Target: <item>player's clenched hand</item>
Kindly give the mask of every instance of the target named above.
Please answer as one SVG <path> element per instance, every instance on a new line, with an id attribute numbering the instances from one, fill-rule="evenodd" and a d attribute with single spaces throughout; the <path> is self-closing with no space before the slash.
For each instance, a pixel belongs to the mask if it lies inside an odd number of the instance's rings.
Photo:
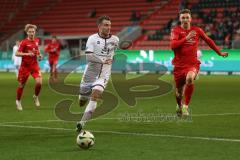
<path id="1" fill-rule="evenodd" d="M 186 37 L 187 40 L 191 39 L 192 37 L 196 36 L 196 32 L 194 31 L 193 31 L 189 32 L 189 33 Z"/>
<path id="2" fill-rule="evenodd" d="M 111 65 L 113 61 L 112 59 L 108 59 L 103 63 L 106 64 Z"/>
<path id="3" fill-rule="evenodd" d="M 219 55 L 223 57 L 228 57 L 228 52 L 223 52 Z"/>

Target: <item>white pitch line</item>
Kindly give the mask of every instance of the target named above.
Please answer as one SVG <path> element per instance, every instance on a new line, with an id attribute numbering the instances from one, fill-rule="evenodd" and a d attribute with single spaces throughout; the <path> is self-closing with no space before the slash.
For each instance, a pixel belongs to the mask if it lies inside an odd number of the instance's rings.
<path id="1" fill-rule="evenodd" d="M 240 113 L 217 113 L 215 114 L 190 114 L 190 116 L 194 117 L 198 117 L 213 116 L 229 116 L 234 115 L 232 116 L 240 115 Z M 163 115 L 158 116 L 157 115 L 154 117 L 161 117 L 165 115 L 168 116 L 172 116 L 170 115 L 175 116 L 176 116 L 175 113 L 158 113 Z M 92 120 L 104 119 L 107 120 L 107 119 L 120 119 L 123 117 L 119 116 L 118 118 L 117 117 L 113 118 L 115 117 L 103 118 L 98 118 Z M 129 115 L 134 114 L 136 113 L 129 113 Z M 139 118 L 137 117 L 130 117 L 133 118 Z M 146 117 L 148 114 L 150 113 L 146 113 Z M 143 112 L 143 116 L 144 118 L 144 114 Z M 140 113 L 142 113 L 141 111 Z"/>
<path id="2" fill-rule="evenodd" d="M 1 122 L 0 125 L 3 124 L 12 124 L 25 123 L 38 123 L 51 122 L 60 122 L 63 120 L 41 120 L 37 121 L 13 121 L 5 122 Z"/>
<path id="3" fill-rule="evenodd" d="M 218 141 L 235 142 L 240 142 L 240 139 L 232 139 L 224 138 L 208 137 L 199 137 L 189 136 L 175 135 L 159 134 L 142 133 L 138 133 L 126 132 L 108 131 L 94 131 L 92 132 L 103 133 L 120 134 L 124 135 L 128 135 L 143 136 L 160 137 L 177 138 L 188 139 L 205 140 L 214 141 Z"/>
<path id="4" fill-rule="evenodd" d="M 49 127 L 35 126 L 30 126 L 18 125 L 4 124 L 0 124 L 0 127 L 10 127 L 15 128 L 13 127 L 18 128 L 22 128 L 37 129 L 41 129 L 50 130 L 54 130 L 69 131 L 74 131 L 74 129 L 60 128 L 53 128 Z"/>
<path id="5" fill-rule="evenodd" d="M 240 113 L 218 113 L 214 114 L 194 114 L 191 116 L 196 117 L 212 116 L 227 116 L 236 115 L 240 115 Z"/>
<path id="6" fill-rule="evenodd" d="M 68 121 L 53 119 L 55 120 L 47 120 L 31 121 L 17 121 L 1 122 L 0 124 L 13 124 L 30 123 L 36 123 L 53 122 L 61 122 L 70 123 L 74 123 L 77 121 Z M 214 116 L 229 116 L 234 115 L 232 116 L 240 115 L 240 113 L 219 113 L 215 114 L 194 114 L 189 116 L 195 117 L 199 117 Z M 102 120 L 120 120 L 125 117 L 118 116 L 120 117 L 99 118 L 93 119 L 89 121 Z M 162 115 L 160 116 L 153 116 L 156 117 L 163 117 L 164 115 L 168 116 L 170 115 L 175 116 L 175 114 L 171 113 L 162 113 Z M 135 118 L 140 118 L 138 117 L 130 117 L 134 119 Z M 129 114 L 131 114 L 130 112 Z M 146 114 L 148 114 L 147 112 Z"/>
<path id="7" fill-rule="evenodd" d="M 186 139 L 203 140 L 214 141 L 231 142 L 236 142 L 240 143 L 240 139 L 234 139 L 224 138 L 210 137 L 206 137 L 188 136 L 177 135 L 159 134 L 141 133 L 127 132 L 109 131 L 93 131 L 91 132 L 100 133 L 106 133 L 111 134 L 124 135 L 137 136 L 160 137 L 175 138 Z M 64 131 L 74 131 L 74 129 L 62 128 L 53 128 L 49 127 L 35 126 L 31 126 L 13 125 L 7 125 L 1 124 L 0 127 L 11 127 L 20 128 L 37 129 L 53 130 Z"/>
<path id="8" fill-rule="evenodd" d="M 71 123 L 75 123 L 78 121 L 69 121 L 59 120 L 61 119 L 57 120 L 55 119 L 53 120 L 42 120 L 36 121 L 38 120 L 34 121 L 15 121 L 1 122 L 0 125 L 5 124 L 19 124 L 24 123 L 22 124 L 27 123 L 37 123 L 52 122 L 58 122 Z M 118 118 L 99 118 L 95 119 L 92 119 L 88 121 L 99 120 L 103 120 L 116 119 L 120 119 Z"/>

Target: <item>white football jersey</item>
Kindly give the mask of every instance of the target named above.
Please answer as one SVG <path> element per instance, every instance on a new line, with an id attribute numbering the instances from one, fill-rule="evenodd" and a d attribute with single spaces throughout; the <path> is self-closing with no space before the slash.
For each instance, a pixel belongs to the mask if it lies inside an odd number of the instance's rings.
<path id="1" fill-rule="evenodd" d="M 21 65 L 22 57 L 16 56 L 16 53 L 19 47 L 18 47 L 16 44 L 13 48 L 12 60 L 13 60 L 14 65 L 19 66 Z"/>
<path id="2" fill-rule="evenodd" d="M 112 65 L 100 63 L 99 62 L 89 61 L 85 69 L 82 80 L 80 86 L 80 94 L 83 94 L 88 92 L 92 89 L 91 88 L 97 85 L 102 87 L 105 88 L 108 82 L 109 78 L 111 74 L 111 69 Z M 85 54 L 86 53 L 87 54 L 92 53 L 98 60 L 99 58 L 101 62 L 103 62 L 108 59 L 112 59 L 114 55 L 116 48 L 118 47 L 119 39 L 117 36 L 112 35 L 108 38 L 103 38 L 97 33 L 90 36 L 89 37 L 87 41 Z"/>
<path id="3" fill-rule="evenodd" d="M 87 41 L 86 47 L 86 51 L 84 52 L 90 52 L 95 53 L 93 54 L 104 62 L 107 59 L 112 59 L 114 55 L 114 53 L 117 47 L 118 47 L 119 39 L 117 36 L 112 35 L 108 38 L 103 38 L 97 33 L 90 36 L 89 37 Z"/>

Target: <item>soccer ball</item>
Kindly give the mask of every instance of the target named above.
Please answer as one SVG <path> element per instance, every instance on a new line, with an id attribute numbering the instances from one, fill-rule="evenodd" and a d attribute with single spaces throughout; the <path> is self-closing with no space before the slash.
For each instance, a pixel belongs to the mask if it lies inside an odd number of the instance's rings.
<path id="1" fill-rule="evenodd" d="M 94 145 L 95 139 L 92 133 L 88 131 L 84 131 L 80 132 L 78 136 L 77 135 L 77 139 L 76 142 L 79 147 L 83 149 L 88 149 L 92 147 Z"/>

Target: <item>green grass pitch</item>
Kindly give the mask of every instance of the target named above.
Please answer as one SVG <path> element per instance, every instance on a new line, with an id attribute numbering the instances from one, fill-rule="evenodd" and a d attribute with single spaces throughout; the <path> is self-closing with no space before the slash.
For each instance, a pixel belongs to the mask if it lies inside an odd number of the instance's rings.
<path id="1" fill-rule="evenodd" d="M 17 84 L 16 78 L 13 73 L 0 73 L 0 91 L 1 95 L 0 106 L 0 159 L 3 160 L 75 160 L 96 159 L 103 160 L 122 159 L 126 160 L 143 159 L 186 159 L 197 160 L 216 159 L 220 160 L 225 159 L 239 159 L 240 147 L 240 106 L 239 102 L 240 96 L 240 76 L 221 76 L 217 75 L 205 76 L 200 76 L 200 79 L 195 82 L 195 91 L 190 106 L 192 111 L 191 120 L 186 121 L 175 119 L 170 119 L 161 121 L 134 119 L 129 120 L 123 119 L 123 115 L 137 115 L 139 112 L 149 116 L 153 113 L 157 112 L 164 115 L 174 114 L 176 105 L 172 90 L 165 95 L 149 98 L 138 98 L 137 103 L 135 107 L 129 107 L 117 94 L 110 82 L 107 90 L 111 92 L 118 98 L 119 102 L 117 108 L 111 112 L 95 119 L 87 123 L 85 129 L 90 131 L 94 134 L 96 141 L 94 147 L 88 150 L 81 150 L 76 144 L 75 122 L 70 122 L 62 121 L 56 117 L 54 110 L 56 103 L 63 99 L 72 99 L 74 102 L 71 108 L 71 112 L 76 113 L 82 112 L 85 108 L 80 108 L 77 101 L 78 95 L 68 95 L 58 93 L 49 88 L 47 81 L 48 75 L 44 74 L 44 83 L 40 97 L 41 109 L 38 110 L 34 107 L 32 99 L 34 84 L 33 78 L 30 78 L 25 88 L 22 101 L 23 108 L 22 112 L 17 111 L 15 105 L 15 92 Z M 78 86 L 82 75 L 74 73 L 67 78 L 66 82 Z M 172 83 L 172 76 L 168 75 L 161 77 L 167 82 Z"/>

